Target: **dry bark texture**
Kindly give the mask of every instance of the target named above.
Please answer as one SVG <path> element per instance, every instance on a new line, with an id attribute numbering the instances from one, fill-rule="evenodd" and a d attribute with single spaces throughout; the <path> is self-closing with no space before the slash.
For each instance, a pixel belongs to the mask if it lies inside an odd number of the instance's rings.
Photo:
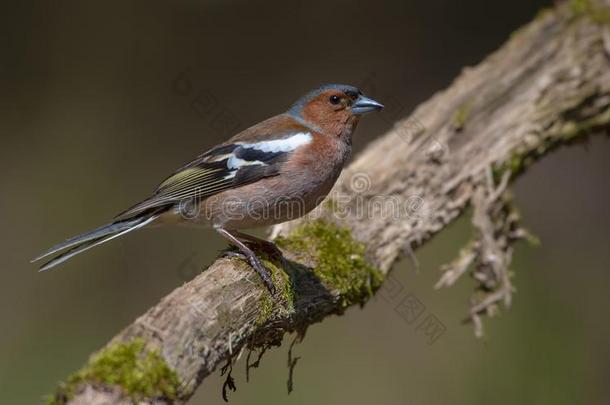
<path id="1" fill-rule="evenodd" d="M 473 208 L 473 223 L 478 235 L 446 269 L 437 287 L 449 286 L 470 270 L 479 284 L 468 313 L 478 335 L 482 333 L 480 315 L 493 314 L 499 303 L 510 304 L 512 288 L 508 271 L 513 242 L 528 235 L 518 226 L 518 217 L 510 205 L 509 181 L 552 148 L 594 132 L 608 132 L 610 112 L 610 0 L 565 2 L 539 15 L 532 23 L 515 33 L 503 47 L 474 68 L 466 68 L 448 89 L 435 95 L 366 149 L 343 174 L 334 191 L 333 200 L 319 208 L 318 218 L 338 223 L 366 247 L 366 257 L 377 270 L 357 275 L 359 283 L 369 276 L 369 289 L 378 286 L 370 277 L 384 277 L 401 255 L 409 254 L 458 217 L 470 204 Z M 107 347 L 140 340 L 151 353 L 157 353 L 177 378 L 174 388 L 161 392 L 125 389 L 122 382 L 87 372 L 61 388 L 55 400 L 77 404 L 130 402 L 183 403 L 190 397 L 204 378 L 248 347 L 266 347 L 278 343 L 286 331 L 304 332 L 307 326 L 367 298 L 366 293 L 356 297 L 347 294 L 344 286 L 332 282 L 332 276 L 316 270 L 323 259 L 330 268 L 329 258 L 316 252 L 318 245 L 306 243 L 300 246 L 294 240 L 284 245 L 286 278 L 276 271 L 275 279 L 283 291 L 271 300 L 252 269 L 238 259 L 220 258 L 193 280 L 172 292 L 113 339 Z M 401 202 L 401 216 L 380 214 L 379 201 Z M 295 235 L 303 221 L 277 226 L 273 235 Z"/>

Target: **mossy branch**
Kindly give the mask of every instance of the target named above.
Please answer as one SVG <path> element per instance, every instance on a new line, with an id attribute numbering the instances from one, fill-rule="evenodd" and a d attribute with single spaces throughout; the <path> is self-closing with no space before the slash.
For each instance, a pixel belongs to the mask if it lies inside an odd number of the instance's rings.
<path id="1" fill-rule="evenodd" d="M 541 157 L 563 144 L 584 140 L 589 133 L 607 132 L 610 125 L 610 37 L 608 20 L 610 0 L 574 0 L 539 14 L 536 20 L 512 35 L 508 43 L 474 68 L 467 68 L 446 91 L 437 94 L 372 144 L 345 171 L 334 190 L 334 197 L 316 211 L 317 220 L 301 220 L 274 228 L 274 234 L 285 255 L 285 261 L 266 259 L 279 290 L 277 297 L 270 297 L 248 265 L 238 259 L 220 258 L 193 280 L 176 289 L 114 338 L 105 348 L 92 356 L 87 366 L 63 383 L 51 400 L 57 403 L 184 403 L 205 377 L 247 348 L 278 345 L 286 332 L 297 331 L 301 337 L 308 326 L 332 314 L 340 314 L 350 305 L 363 304 L 381 283 L 396 260 L 414 250 L 453 221 L 472 203 L 477 235 L 437 286 L 451 285 L 471 267 L 478 284 L 468 315 L 480 331 L 481 314 L 493 314 L 499 304 L 510 304 L 510 261 L 513 242 L 527 234 L 518 226 L 518 216 L 510 203 L 508 183 Z M 399 216 L 380 215 L 379 197 L 408 206 Z M 354 179 L 365 174 L 370 181 L 366 188 L 355 187 Z"/>

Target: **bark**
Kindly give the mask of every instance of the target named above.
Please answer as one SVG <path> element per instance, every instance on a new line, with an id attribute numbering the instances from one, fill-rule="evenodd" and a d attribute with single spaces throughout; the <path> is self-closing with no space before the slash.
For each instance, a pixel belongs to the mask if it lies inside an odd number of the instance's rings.
<path id="1" fill-rule="evenodd" d="M 345 170 L 334 190 L 331 203 L 322 204 L 315 219 L 310 218 L 275 227 L 273 234 L 287 236 L 284 270 L 289 277 L 274 276 L 282 291 L 272 300 L 250 267 L 236 258 L 220 258 L 193 280 L 175 290 L 115 337 L 106 348 L 127 342 L 143 341 L 148 351 L 158 354 L 178 378 L 175 390 L 164 394 L 135 393 L 111 383 L 112 379 L 84 374 L 58 389 L 57 402 L 82 403 L 132 402 L 185 403 L 203 379 L 225 363 L 229 364 L 244 348 L 267 347 L 279 343 L 286 332 L 304 333 L 306 327 L 332 314 L 341 314 L 346 306 L 366 300 L 367 294 L 355 297 L 332 281 L 332 276 L 319 271 L 321 256 L 316 250 L 323 245 L 300 245 L 294 241 L 302 237 L 301 227 L 304 220 L 338 223 L 354 240 L 365 244 L 367 260 L 377 269 L 374 273 L 385 277 L 399 257 L 410 254 L 472 206 L 473 223 L 478 235 L 446 269 L 437 287 L 449 286 L 470 270 L 479 284 L 468 313 L 478 335 L 482 334 L 481 314 L 493 314 L 500 303 L 510 304 L 512 288 L 508 271 L 514 241 L 526 236 L 510 203 L 509 183 L 537 159 L 559 145 L 586 138 L 589 133 L 608 132 L 610 119 L 610 0 L 596 2 L 580 1 L 565 2 L 540 14 L 533 22 L 516 32 L 503 47 L 474 68 L 466 68 L 448 89 L 433 96 L 371 145 Z M 356 272 L 355 283 L 370 277 L 368 286 L 377 287 L 370 279 L 371 273 Z M 398 215 L 389 215 L 384 209 L 396 210 L 398 203 Z"/>

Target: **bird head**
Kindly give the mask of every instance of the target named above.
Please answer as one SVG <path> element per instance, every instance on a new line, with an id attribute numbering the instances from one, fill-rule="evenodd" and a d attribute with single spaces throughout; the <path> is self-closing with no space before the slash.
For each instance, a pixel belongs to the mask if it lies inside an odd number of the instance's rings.
<path id="1" fill-rule="evenodd" d="M 287 113 L 301 120 L 315 128 L 319 128 L 324 133 L 339 136 L 351 135 L 357 124 L 361 115 L 370 112 L 381 110 L 384 106 L 376 101 L 365 96 L 362 91 L 353 86 L 340 84 L 326 84 L 309 92 L 298 100 Z"/>

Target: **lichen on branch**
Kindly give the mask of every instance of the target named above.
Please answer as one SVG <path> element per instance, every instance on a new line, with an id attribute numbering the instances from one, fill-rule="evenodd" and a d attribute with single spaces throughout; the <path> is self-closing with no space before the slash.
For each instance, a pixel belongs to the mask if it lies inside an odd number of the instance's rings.
<path id="1" fill-rule="evenodd" d="M 49 398 L 48 403 L 53 405 L 66 403 L 74 397 L 85 384 L 90 384 L 108 389 L 118 388 L 127 396 L 135 402 L 156 399 L 162 399 L 166 401 L 176 400 L 179 387 L 179 381 L 175 372 L 171 370 L 157 350 L 147 350 L 143 339 L 135 339 L 129 342 L 120 342 L 111 344 L 92 356 L 88 363 L 80 370 L 68 377 L 65 383 L 61 383 L 55 394 Z"/>
<path id="2" fill-rule="evenodd" d="M 363 304 L 379 287 L 383 279 L 383 274 L 366 259 L 366 248 L 364 244 L 353 239 L 350 230 L 324 220 L 320 219 L 312 222 L 307 222 L 295 230 L 287 237 L 278 237 L 275 242 L 281 247 L 301 255 L 306 255 L 312 257 L 315 264 L 312 272 L 335 293 L 341 308 L 346 308 L 356 303 Z"/>

